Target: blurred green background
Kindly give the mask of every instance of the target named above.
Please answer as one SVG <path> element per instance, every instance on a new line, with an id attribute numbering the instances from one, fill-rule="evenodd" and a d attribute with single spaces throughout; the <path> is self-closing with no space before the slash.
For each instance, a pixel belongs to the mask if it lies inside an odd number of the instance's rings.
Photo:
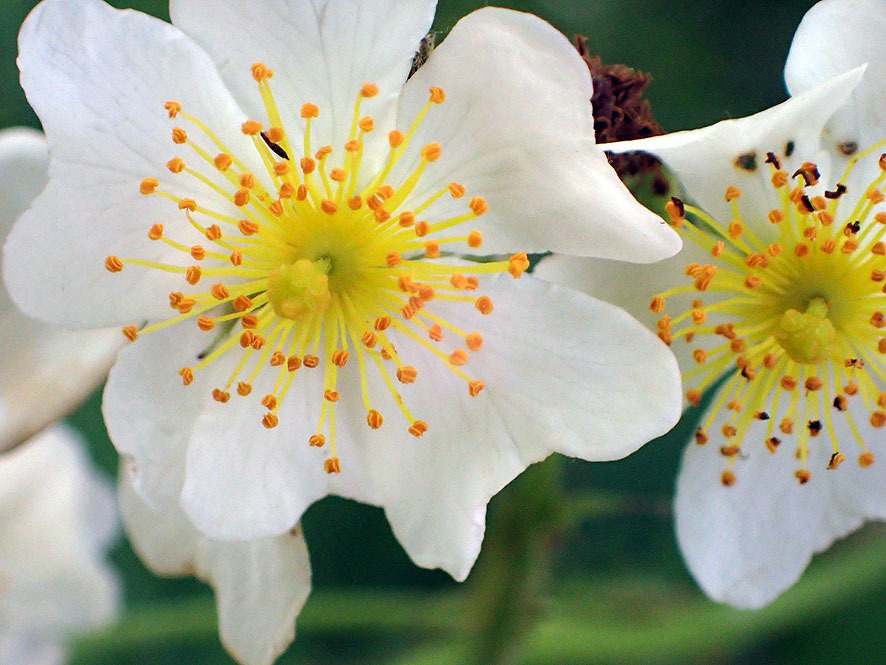
<path id="1" fill-rule="evenodd" d="M 627 460 L 599 465 L 556 458 L 531 470 L 491 502 L 488 538 L 476 570 L 464 585 L 454 584 L 444 573 L 416 569 L 395 542 L 380 510 L 332 498 L 313 506 L 303 519 L 314 569 L 314 592 L 298 622 L 299 638 L 280 663 L 386 663 L 406 665 L 457 663 L 569 664 L 602 663 L 886 663 L 883 599 L 886 595 L 886 529 L 874 524 L 816 559 L 800 583 L 763 612 L 739 612 L 709 602 L 694 585 L 680 559 L 673 535 L 670 502 L 681 448 L 695 425 L 691 413 L 671 435 L 650 444 Z M 805 0 L 755 1 L 695 0 L 539 0 L 504 3 L 542 16 L 570 37 L 581 32 L 606 63 L 624 63 L 653 74 L 648 94 L 658 121 L 668 130 L 691 128 L 757 111 L 785 99 L 781 71 L 794 29 L 812 2 Z M 224 665 L 231 662 L 218 643 L 211 592 L 194 580 L 160 580 L 144 569 L 124 542 L 112 553 L 126 583 L 128 609 L 117 629 L 76 642 L 74 663 L 96 665 L 132 663 Z M 17 28 L 35 1 L 4 0 L 0 28 L 0 126 L 38 125 L 19 88 L 14 60 Z M 95 459 L 110 474 L 117 461 L 100 419 L 100 395 L 93 396 L 70 420 L 89 437 Z M 486 3 L 457 0 L 441 0 L 435 26 L 442 38 L 460 16 Z M 168 18 L 164 0 L 111 3 Z"/>

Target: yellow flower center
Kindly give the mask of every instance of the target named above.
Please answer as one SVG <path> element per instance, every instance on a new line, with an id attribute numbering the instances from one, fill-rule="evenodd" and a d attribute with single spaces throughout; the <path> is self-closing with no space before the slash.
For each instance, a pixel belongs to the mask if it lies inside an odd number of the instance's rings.
<path id="1" fill-rule="evenodd" d="M 394 129 L 387 135 L 388 159 L 378 173 L 360 174 L 365 137 L 376 128 L 372 117 L 361 115 L 361 103 L 377 95 L 378 87 L 368 82 L 357 92 L 349 140 L 342 146 L 312 147 L 311 125 L 321 109 L 307 102 L 300 111 L 305 123 L 303 146 L 297 151 L 282 123 L 269 83 L 274 71 L 257 62 L 252 68 L 271 126 L 265 131 L 257 120 L 244 121 L 240 130 L 251 139 L 267 173 L 262 177 L 249 172 L 242 157 L 229 150 L 212 130 L 173 101 L 164 104 L 170 118 L 183 117 L 192 128 L 174 127 L 173 143 L 191 148 L 200 160 L 195 168 L 177 156 L 166 164 L 168 171 L 196 179 L 216 201 L 221 196 L 239 209 L 239 217 L 211 207 L 211 203 L 180 197 L 151 176 L 140 182 L 141 194 L 167 197 L 211 246 L 185 244 L 166 237 L 161 222 L 148 229 L 149 240 L 162 242 L 193 261 L 188 265 L 109 256 L 104 265 L 113 274 L 130 264 L 181 274 L 191 288 L 210 278 L 210 288 L 169 293 L 169 303 L 179 316 L 145 327 L 127 326 L 122 330 L 129 339 L 190 319 L 213 338 L 199 364 L 178 371 L 185 385 L 193 383 L 195 375 L 230 351 L 242 354 L 226 383 L 211 392 L 218 402 L 229 402 L 233 386 L 245 398 L 262 371 L 276 375 L 274 389 L 259 399 L 267 411 L 261 421 L 267 429 L 277 426 L 281 404 L 300 371 L 323 370 L 323 404 L 315 431 L 305 433 L 306 443 L 331 450 L 323 466 L 330 473 L 341 471 L 335 447 L 335 410 L 339 395 L 339 373 L 355 356 L 360 377 L 352 386 L 361 391 L 369 428 L 381 428 L 384 418 L 375 407 L 366 376 L 370 368 L 379 373 L 406 421 L 408 432 L 420 438 L 429 425 L 413 416 L 391 377 L 403 384 L 415 383 L 419 375 L 391 343 L 389 328 L 417 343 L 463 381 L 470 396 L 479 396 L 484 384 L 465 369 L 471 354 L 479 351 L 484 340 L 477 331 L 464 331 L 432 312 L 434 300 L 466 303 L 485 315 L 494 311 L 491 299 L 477 294 L 479 275 L 506 272 L 518 279 L 530 264 L 524 252 L 501 261 L 453 265 L 439 257 L 446 246 L 478 248 L 483 238 L 477 229 L 463 236 L 442 233 L 483 215 L 489 209 L 483 197 L 468 198 L 463 213 L 447 219 L 434 219 L 432 204 L 443 197 L 462 199 L 466 188 L 455 181 L 412 208 L 405 207 L 425 171 L 440 157 L 443 148 L 434 142 L 421 148 L 419 165 L 396 186 L 386 182 L 432 107 L 446 101 L 442 89 L 431 88 L 428 102 L 405 132 Z"/>
<path id="2" fill-rule="evenodd" d="M 691 283 L 654 296 L 649 308 L 661 314 L 669 297 L 695 293 L 691 308 L 674 318 L 664 315 L 658 321 L 658 334 L 668 345 L 679 339 L 694 346 L 692 355 L 698 367 L 684 373 L 685 380 L 695 383 L 685 396 L 697 407 L 704 391 L 731 370 L 705 422 L 696 430 L 695 441 L 702 446 L 710 441 L 709 429 L 726 409 L 729 414 L 719 433 L 724 439 L 719 451 L 729 460 L 721 480 L 726 486 L 736 483 L 735 463 L 748 445 L 764 445 L 774 455 L 785 437 L 795 437 L 799 467 L 794 474 L 802 485 L 813 475 L 807 462 L 813 439 L 826 431 L 833 448 L 827 468 L 834 470 L 846 459 L 841 449 L 851 442 L 839 439 L 833 424 L 837 418 L 845 418 L 859 451 L 858 464 L 868 468 L 875 460 L 858 428 L 856 418 L 865 417 L 875 429 L 886 426 L 886 242 L 886 212 L 876 210 L 885 200 L 879 188 L 886 178 L 886 154 L 879 158 L 880 173 L 856 199 L 851 210 L 845 209 L 850 196 L 845 184 L 859 160 L 869 158 L 886 140 L 855 156 L 834 189 L 817 196 L 806 191 L 818 184 L 820 175 L 815 164 L 807 162 L 791 175 L 781 169 L 781 159 L 771 152 L 766 155 L 778 203 L 768 214 L 768 222 L 778 228 L 778 242 L 763 243 L 743 221 L 739 204 L 742 191 L 730 186 L 724 199 L 732 205 L 732 218 L 727 225 L 675 198 L 667 206 L 672 225 L 685 237 L 711 253 L 711 263 L 687 265 L 685 272 Z M 755 421 L 767 422 L 764 441 L 749 441 L 745 438 Z"/>

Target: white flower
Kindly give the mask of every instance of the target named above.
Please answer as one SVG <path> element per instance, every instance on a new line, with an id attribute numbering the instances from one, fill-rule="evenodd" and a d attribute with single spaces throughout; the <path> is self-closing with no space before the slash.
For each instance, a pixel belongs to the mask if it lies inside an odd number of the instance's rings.
<path id="1" fill-rule="evenodd" d="M 886 213 L 881 192 L 886 175 L 886 122 L 883 115 L 886 81 L 881 35 L 886 19 L 886 1 L 819 2 L 804 18 L 793 44 L 785 74 L 794 98 L 755 116 L 646 140 L 609 145 L 616 151 L 639 149 L 653 153 L 674 170 L 696 208 L 674 199 L 669 206 L 673 224 L 692 240 L 677 257 L 656 266 L 600 265 L 558 257 L 539 266 L 540 274 L 615 300 L 656 326 L 681 360 L 690 403 L 726 374 L 683 457 L 675 498 L 676 533 L 687 564 L 708 596 L 746 609 L 765 605 L 797 580 L 812 556 L 870 519 L 886 519 L 886 467 L 882 460 L 886 438 Z"/>
<path id="2" fill-rule="evenodd" d="M 331 492 L 384 507 L 397 537 L 418 565 L 443 568 L 463 580 L 480 550 L 487 500 L 528 465 L 555 451 L 596 461 L 621 457 L 672 426 L 679 414 L 678 371 L 670 351 L 620 309 L 524 275 L 527 252 L 551 250 L 645 262 L 677 252 L 678 236 L 631 198 L 594 144 L 588 69 L 564 37 L 533 15 L 487 8 L 462 19 L 422 68 L 404 85 L 416 47 L 431 25 L 434 1 L 282 0 L 244 3 L 172 0 L 173 26 L 135 12 L 119 12 L 96 0 L 49 0 L 38 6 L 21 29 L 19 61 L 24 89 L 45 127 L 52 149 L 52 179 L 33 209 L 21 218 L 5 251 L 5 280 L 19 306 L 38 317 L 89 326 L 119 324 L 136 343 L 122 351 L 106 390 L 104 412 L 115 445 L 129 462 L 136 491 L 152 506 L 176 497 L 188 518 L 209 538 L 256 539 L 287 533 L 311 502 Z M 450 254 L 490 256 L 490 262 L 467 261 Z"/>
<path id="3" fill-rule="evenodd" d="M 293 640 L 295 621 L 310 592 L 310 566 L 306 544 L 299 528 L 295 528 L 283 535 L 253 541 L 231 542 L 209 540 L 198 533 L 174 502 L 154 511 L 134 492 L 128 470 L 122 466 L 118 493 L 123 523 L 132 545 L 143 561 L 157 574 L 167 576 L 195 575 L 213 586 L 216 593 L 221 641 L 235 659 L 244 665 L 270 665 Z"/>
<path id="4" fill-rule="evenodd" d="M 0 452 L 21 442 L 72 409 L 96 387 L 104 377 L 120 344 L 113 331 L 66 331 L 56 326 L 50 326 L 21 315 L 0 284 L 0 333 L 3 339 L 3 358 L 0 364 Z M 45 141 L 37 131 L 20 128 L 0 130 L 0 238 L 5 238 L 15 219 L 24 212 L 47 183 L 48 152 Z"/>
<path id="5" fill-rule="evenodd" d="M 0 457 L 0 663 L 7 665 L 51 665 L 64 659 L 63 639 L 69 632 L 97 627 L 113 620 L 119 605 L 119 590 L 115 576 L 104 560 L 104 555 L 117 531 L 113 493 L 109 483 L 91 468 L 78 436 L 64 426 L 54 426 Z"/>

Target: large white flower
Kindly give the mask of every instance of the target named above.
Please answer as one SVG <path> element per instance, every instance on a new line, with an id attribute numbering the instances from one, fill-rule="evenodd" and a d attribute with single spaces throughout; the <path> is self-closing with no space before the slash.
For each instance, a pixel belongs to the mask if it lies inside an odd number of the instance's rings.
<path id="1" fill-rule="evenodd" d="M 689 402 L 698 402 L 702 391 L 726 375 L 683 457 L 675 502 L 677 537 L 690 570 L 711 598 L 747 608 L 765 605 L 797 580 L 812 556 L 870 519 L 886 519 L 886 467 L 882 459 L 886 442 L 886 211 L 883 206 L 886 73 L 881 35 L 886 19 L 886 1 L 825 1 L 811 9 L 797 32 L 785 72 L 793 98 L 757 115 L 693 131 L 609 146 L 616 150 L 642 149 L 658 156 L 675 172 L 697 208 L 674 199 L 668 207 L 674 225 L 691 240 L 677 257 L 653 267 L 596 264 L 557 257 L 539 266 L 539 274 L 614 300 L 650 322 L 673 347 L 685 371 Z"/>
<path id="2" fill-rule="evenodd" d="M 287 533 L 310 503 L 330 492 L 383 506 L 398 538 L 416 562 L 465 578 L 480 548 L 488 499 L 528 465 L 555 451 L 592 460 L 620 458 L 669 428 L 679 415 L 679 377 L 673 357 L 657 339 L 620 309 L 524 275 L 527 252 L 548 250 L 645 262 L 671 255 L 679 248 L 678 236 L 631 198 L 594 144 L 588 69 L 563 35 L 530 14 L 487 8 L 462 19 L 425 65 L 406 82 L 417 45 L 432 23 L 433 0 L 268 0 L 248 3 L 172 0 L 173 26 L 135 12 L 119 12 L 96 0 L 48 0 L 36 8 L 21 30 L 19 63 L 25 92 L 43 122 L 52 150 L 51 182 L 32 210 L 20 219 L 5 250 L 4 278 L 19 306 L 38 317 L 84 326 L 121 325 L 134 344 L 123 351 L 107 385 L 104 412 L 114 443 L 129 462 L 136 491 L 152 506 L 174 495 L 191 521 L 212 539 L 257 539 Z M 173 479 L 179 464 L 186 468 L 183 486 Z"/>
<path id="3" fill-rule="evenodd" d="M 21 442 L 72 409 L 95 388 L 104 377 L 120 344 L 115 331 L 82 331 L 72 332 L 25 317 L 16 309 L 0 284 L 0 333 L 3 339 L 3 358 L 0 364 L 0 452 Z M 16 218 L 25 211 L 47 183 L 48 151 L 44 138 L 36 131 L 20 128 L 0 130 L 0 238 L 5 238 Z"/>
<path id="4" fill-rule="evenodd" d="M 113 620 L 119 605 L 119 590 L 115 576 L 104 560 L 104 555 L 117 530 L 112 486 L 92 469 L 77 434 L 62 426 L 55 425 L 0 458 L 0 663 L 12 665 L 51 665 L 64 660 L 63 639 L 69 632 L 97 627 Z"/>

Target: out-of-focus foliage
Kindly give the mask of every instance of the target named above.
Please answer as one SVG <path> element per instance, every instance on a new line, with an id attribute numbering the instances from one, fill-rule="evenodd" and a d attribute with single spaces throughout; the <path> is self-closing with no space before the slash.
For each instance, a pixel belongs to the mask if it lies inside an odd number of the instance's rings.
<path id="1" fill-rule="evenodd" d="M 620 463 L 597 464 L 555 459 L 546 470 L 536 470 L 497 497 L 491 504 L 489 538 L 474 575 L 461 587 L 441 573 L 414 568 L 397 544 L 379 510 L 332 498 L 312 507 L 303 521 L 313 561 L 315 591 L 299 620 L 299 639 L 280 662 L 304 664 L 395 663 L 412 665 L 477 662 L 486 647 L 498 653 L 496 663 L 792 663 L 886 662 L 881 600 L 886 590 L 886 529 L 875 524 L 819 558 L 799 584 L 766 610 L 755 613 L 733 611 L 707 601 L 685 573 L 674 540 L 669 506 L 680 452 L 695 425 L 690 415 L 674 432 Z M 686 129 L 758 111 L 786 98 L 780 72 L 795 28 L 812 0 L 729 2 L 725 0 L 514 0 L 503 4 L 543 16 L 568 36 L 581 32 L 605 62 L 620 62 L 653 74 L 648 93 L 657 119 L 668 130 Z M 125 663 L 229 665 L 231 661 L 218 643 L 212 595 L 194 580 L 160 580 L 147 573 L 124 543 L 113 554 L 126 582 L 128 611 L 119 629 L 79 641 L 74 660 L 78 665 L 121 665 Z M 17 83 L 15 35 L 33 0 L 4 0 L 0 24 L 0 126 L 38 125 Z M 117 460 L 101 421 L 97 394 L 70 419 L 89 439 L 95 459 L 111 474 Z M 441 0 L 435 25 L 440 40 L 461 15 L 485 3 L 462 0 Z M 112 1 L 167 18 L 165 0 Z M 498 645 L 476 647 L 477 631 L 485 631 Z M 502 570 L 518 576 L 509 590 Z"/>

